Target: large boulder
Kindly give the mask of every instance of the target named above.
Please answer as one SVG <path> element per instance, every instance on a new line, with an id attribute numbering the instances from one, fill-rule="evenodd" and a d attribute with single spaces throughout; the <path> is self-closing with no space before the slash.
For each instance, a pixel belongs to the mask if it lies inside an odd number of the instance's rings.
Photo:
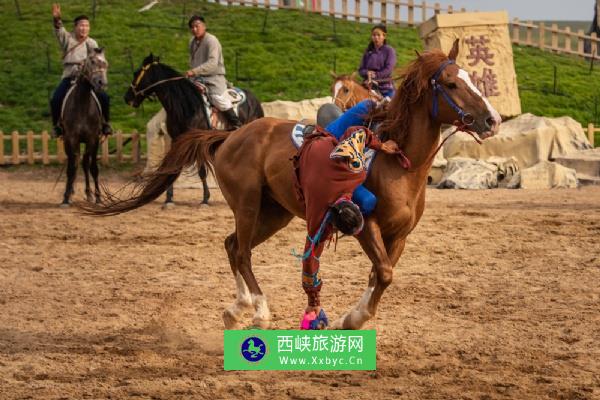
<path id="1" fill-rule="evenodd" d="M 498 168 L 496 165 L 479 160 L 469 159 L 471 158 L 456 157 L 448 160 L 444 174 L 437 188 L 462 189 L 486 189 L 498 187 Z"/>
<path id="2" fill-rule="evenodd" d="M 480 146 L 468 134 L 458 133 L 448 139 L 444 145 L 443 152 L 445 158 L 463 157 L 486 161 L 494 156 L 505 158 L 514 157 L 520 169 L 524 169 L 537 164 L 541 161 L 547 161 L 568 154 L 592 148 L 580 123 L 569 117 L 551 118 L 536 116 L 532 114 L 525 114 L 503 123 L 498 134 L 491 138 L 484 140 Z M 454 128 L 450 128 L 443 133 L 445 138 Z"/>
<path id="3" fill-rule="evenodd" d="M 509 188 L 538 189 L 561 188 L 576 188 L 579 186 L 575 170 L 563 166 L 555 162 L 545 161 L 541 161 L 534 166 L 521 170 L 509 184 Z"/>
<path id="4" fill-rule="evenodd" d="M 278 100 L 271 102 L 261 103 L 266 117 L 270 117 L 289 120 L 298 121 L 304 119 L 316 120 L 318 108 L 322 105 L 333 101 L 331 96 L 321 98 L 309 99 L 296 102 L 290 101 Z"/>

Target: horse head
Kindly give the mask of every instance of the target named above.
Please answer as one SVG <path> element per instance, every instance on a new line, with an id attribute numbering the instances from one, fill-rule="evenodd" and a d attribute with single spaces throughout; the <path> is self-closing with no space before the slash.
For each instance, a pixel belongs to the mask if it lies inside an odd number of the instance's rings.
<path id="1" fill-rule="evenodd" d="M 366 88 L 357 81 L 357 72 L 347 75 L 337 75 L 332 72 L 331 74 L 334 80 L 331 89 L 334 104 L 344 111 L 352 107 L 361 101 L 370 98 L 377 101 L 382 100 L 380 95 Z"/>
<path id="2" fill-rule="evenodd" d="M 124 97 L 125 102 L 130 105 L 137 108 L 149 94 L 151 94 L 149 90 L 152 83 L 151 78 L 153 67 L 160 63 L 160 58 L 151 53 L 142 61 L 142 66 L 133 73 L 133 78 L 129 88 Z"/>
<path id="3" fill-rule="evenodd" d="M 454 124 L 475 133 L 482 139 L 490 137 L 497 133 L 501 122 L 500 115 L 472 82 L 468 73 L 456 64 L 456 59 L 459 49 L 459 41 L 457 38 L 446 58 L 441 52 L 428 52 L 418 57 L 417 62 L 423 63 L 422 71 L 429 74 L 423 78 L 428 90 L 423 91 L 422 86 L 415 89 L 427 93 L 430 117 L 441 123 Z"/>
<path id="4" fill-rule="evenodd" d="M 88 56 L 84 62 L 81 72 L 82 76 L 87 79 L 96 91 L 102 91 L 106 89 L 108 82 L 107 75 L 108 63 L 105 57 L 104 48 L 94 48 L 92 52 Z"/>

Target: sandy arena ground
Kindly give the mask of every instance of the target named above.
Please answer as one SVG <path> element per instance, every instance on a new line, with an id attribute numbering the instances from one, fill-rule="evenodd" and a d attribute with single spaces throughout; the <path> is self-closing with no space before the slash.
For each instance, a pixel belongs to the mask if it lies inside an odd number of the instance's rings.
<path id="1" fill-rule="evenodd" d="M 222 311 L 234 299 L 235 287 L 222 243 L 234 224 L 232 214 L 218 192 L 213 193 L 213 206 L 200 208 L 200 190 L 177 190 L 178 207 L 162 212 L 159 201 L 123 216 L 95 219 L 57 208 L 64 182 L 52 189 L 59 169 L 21 169 L 0 172 L 0 399 L 109 398 L 306 399 L 539 399 L 600 399 L 600 187 L 542 191 L 505 190 L 475 191 L 429 190 L 425 215 L 411 236 L 375 318 L 364 327 L 377 330 L 378 369 L 374 372 L 223 372 Z M 289 227 L 255 250 L 253 259 L 256 274 L 270 302 L 276 329 L 296 328 L 305 300 L 300 284 L 300 266 L 289 253 L 303 245 L 304 225 L 295 219 Z M 333 319 L 355 304 L 364 289 L 370 265 L 354 240 L 346 238 L 339 242 L 337 252 L 326 251 L 322 261 L 324 307 Z M 114 189 L 124 183 L 126 173 L 103 175 Z M 82 199 L 82 181 L 79 177 L 76 198 Z"/>

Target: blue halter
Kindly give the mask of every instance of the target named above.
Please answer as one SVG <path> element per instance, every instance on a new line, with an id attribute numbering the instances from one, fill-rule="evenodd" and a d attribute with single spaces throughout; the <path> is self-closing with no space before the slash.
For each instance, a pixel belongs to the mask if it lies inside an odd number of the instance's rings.
<path id="1" fill-rule="evenodd" d="M 455 64 L 455 60 L 447 60 L 442 64 L 434 75 L 431 80 L 433 91 L 433 99 L 432 116 L 434 119 L 438 116 L 439 110 L 438 97 L 438 93 L 441 93 L 443 97 L 451 108 L 455 110 L 459 116 L 461 121 L 465 126 L 469 126 L 473 124 L 474 120 L 471 114 L 464 112 L 452 99 L 449 95 L 444 89 L 443 86 L 438 83 L 438 79 L 443 71 L 448 65 Z"/>

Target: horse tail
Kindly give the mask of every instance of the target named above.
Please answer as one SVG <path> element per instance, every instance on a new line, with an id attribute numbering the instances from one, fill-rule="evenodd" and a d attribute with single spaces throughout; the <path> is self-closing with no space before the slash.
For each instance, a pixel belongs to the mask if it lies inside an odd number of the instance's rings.
<path id="1" fill-rule="evenodd" d="M 134 210 L 155 200 L 171 185 L 172 185 L 183 170 L 194 165 L 206 165 L 214 175 L 213 165 L 215 152 L 218 147 L 226 138 L 230 132 L 218 130 L 208 131 L 194 129 L 182 134 L 173 141 L 171 147 L 156 170 L 134 183 L 128 197 L 124 199 L 117 195 L 130 185 L 120 189 L 117 194 L 111 193 L 107 188 L 103 186 L 103 202 L 97 205 L 83 204 L 77 204 L 80 209 L 91 215 L 104 216 L 115 215 Z"/>

